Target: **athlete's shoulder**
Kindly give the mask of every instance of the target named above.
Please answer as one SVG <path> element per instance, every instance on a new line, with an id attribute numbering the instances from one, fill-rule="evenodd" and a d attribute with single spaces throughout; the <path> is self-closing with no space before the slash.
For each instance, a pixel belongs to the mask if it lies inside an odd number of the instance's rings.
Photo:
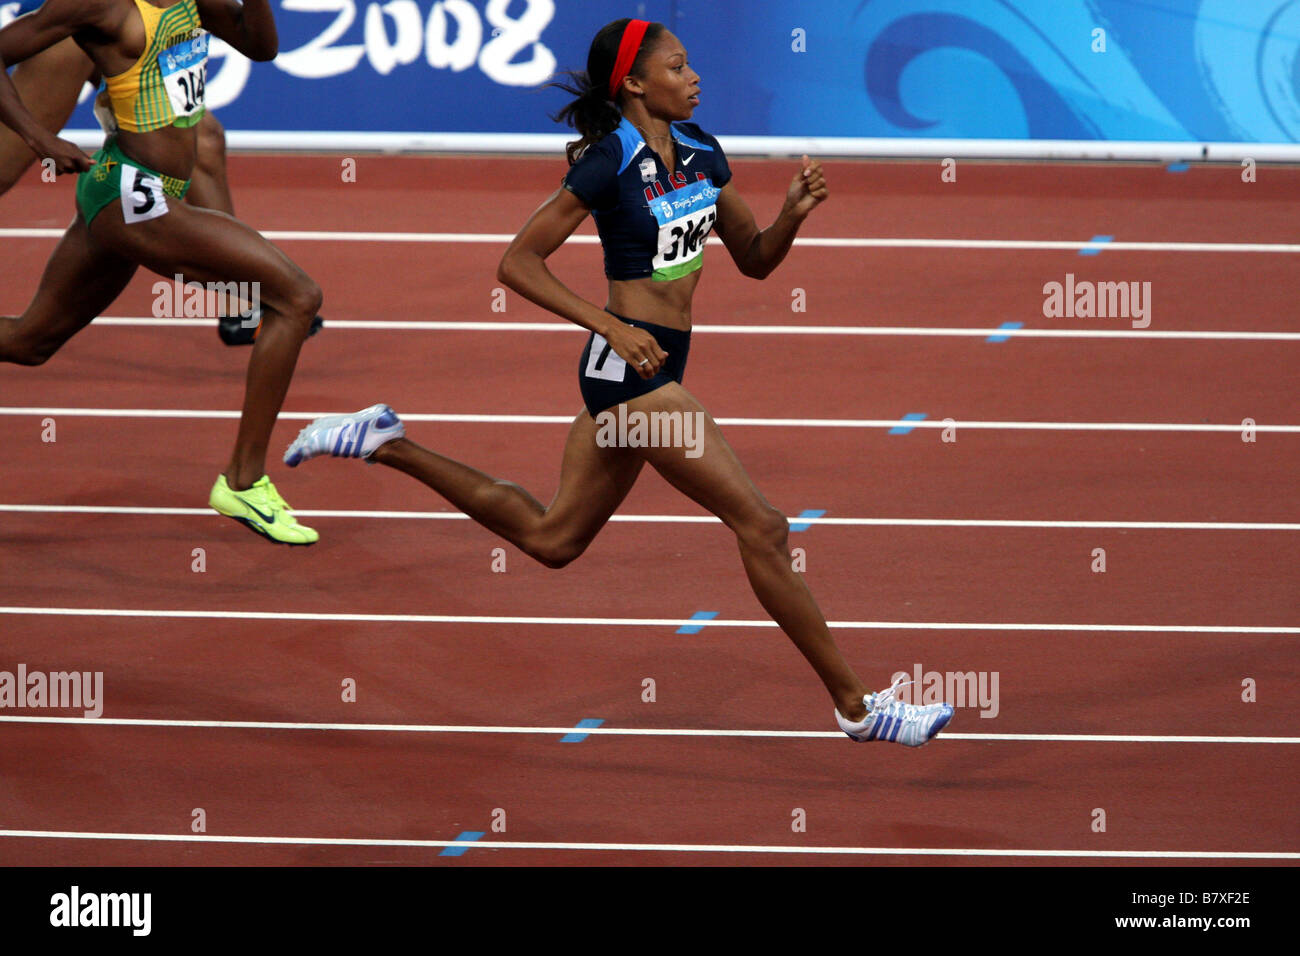
<path id="1" fill-rule="evenodd" d="M 589 155 L 613 163 L 618 173 L 623 172 L 646 143 L 629 121 L 624 118 L 615 129 L 588 147 L 578 159 L 579 163 Z"/>
<path id="2" fill-rule="evenodd" d="M 93 1 L 83 4 L 75 0 L 22 0 L 11 14 L 14 19 L 40 10 L 42 21 L 62 21 L 85 12 L 85 8 L 97 6 Z"/>
<path id="3" fill-rule="evenodd" d="M 59 24 L 71 27 L 89 27 L 109 38 L 114 38 L 120 33 L 128 12 L 134 10 L 131 4 L 123 4 L 121 0 L 42 0 L 23 4 L 17 13 L 37 12 L 45 24 Z"/>
<path id="4" fill-rule="evenodd" d="M 20 5 L 20 13 L 39 10 L 44 14 L 65 17 L 77 16 L 85 20 L 96 20 L 116 16 L 120 18 L 125 16 L 126 11 L 133 9 L 132 5 L 123 3 L 123 0 L 31 0 Z"/>
<path id="5" fill-rule="evenodd" d="M 605 210 L 617 204 L 620 178 L 644 144 L 630 123 L 624 120 L 613 131 L 590 145 L 575 159 L 564 180 L 565 186 L 593 210 Z"/>

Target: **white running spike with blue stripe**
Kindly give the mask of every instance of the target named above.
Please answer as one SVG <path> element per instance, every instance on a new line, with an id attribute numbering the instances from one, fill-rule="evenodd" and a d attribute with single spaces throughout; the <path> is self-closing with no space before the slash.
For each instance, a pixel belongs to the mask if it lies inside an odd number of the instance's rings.
<path id="1" fill-rule="evenodd" d="M 835 714 L 837 722 L 844 733 L 855 741 L 868 741 L 879 740 L 898 743 L 908 746 L 922 746 L 940 732 L 950 722 L 954 711 L 950 704 L 913 705 L 897 700 L 898 689 L 914 682 L 903 680 L 900 675 L 888 689 L 862 698 L 868 713 L 861 722 L 849 722 L 836 710 Z"/>
<path id="2" fill-rule="evenodd" d="M 285 452 L 284 461 L 290 467 L 295 467 L 305 461 L 321 455 L 367 459 L 379 446 L 404 436 L 404 426 L 395 412 L 388 405 L 378 404 L 353 414 L 342 416 L 330 416 L 317 419 L 303 429 Z"/>

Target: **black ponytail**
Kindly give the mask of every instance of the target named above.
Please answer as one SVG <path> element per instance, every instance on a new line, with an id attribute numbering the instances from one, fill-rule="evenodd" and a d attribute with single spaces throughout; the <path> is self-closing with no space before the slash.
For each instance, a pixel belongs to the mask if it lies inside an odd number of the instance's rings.
<path id="1" fill-rule="evenodd" d="M 565 152 L 571 166 L 587 147 L 613 132 L 621 122 L 622 114 L 619 103 L 609 98 L 609 85 L 623 34 L 631 19 L 624 18 L 609 23 L 598 32 L 591 45 L 585 72 L 565 72 L 568 81 L 549 84 L 577 97 L 552 117 L 553 121 L 566 123 L 577 130 L 581 138 L 568 144 Z M 630 72 L 633 76 L 641 74 L 644 59 L 665 29 L 664 25 L 656 22 L 648 27 Z"/>

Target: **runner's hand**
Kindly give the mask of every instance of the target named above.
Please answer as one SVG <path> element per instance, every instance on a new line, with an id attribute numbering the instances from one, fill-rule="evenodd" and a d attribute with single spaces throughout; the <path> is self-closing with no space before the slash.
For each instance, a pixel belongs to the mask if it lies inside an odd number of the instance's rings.
<path id="1" fill-rule="evenodd" d="M 36 152 L 42 159 L 49 158 L 54 160 L 56 174 L 87 172 L 94 166 L 93 160 L 74 144 L 64 139 L 51 137 L 48 142 L 37 147 Z"/>
<path id="2" fill-rule="evenodd" d="M 794 177 L 789 188 L 785 205 L 788 210 L 798 216 L 805 216 L 829 196 L 822 165 L 805 155 L 802 159 L 801 171 Z"/>
<path id="3" fill-rule="evenodd" d="M 649 332 L 622 322 L 614 322 L 605 336 L 614 351 L 644 379 L 651 379 L 657 374 L 668 356 Z"/>

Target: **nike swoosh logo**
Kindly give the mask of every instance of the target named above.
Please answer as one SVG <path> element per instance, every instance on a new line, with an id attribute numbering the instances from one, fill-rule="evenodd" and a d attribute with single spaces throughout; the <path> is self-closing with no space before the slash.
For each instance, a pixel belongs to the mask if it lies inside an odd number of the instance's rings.
<path id="1" fill-rule="evenodd" d="M 685 166 L 689 165 L 694 158 L 695 154 L 691 154 L 691 156 L 682 160 L 682 165 Z"/>
<path id="2" fill-rule="evenodd" d="M 262 512 L 257 508 L 241 497 L 237 496 L 238 500 L 260 517 L 264 521 L 268 524 L 274 524 L 276 519 L 273 515 L 268 515 Z"/>

